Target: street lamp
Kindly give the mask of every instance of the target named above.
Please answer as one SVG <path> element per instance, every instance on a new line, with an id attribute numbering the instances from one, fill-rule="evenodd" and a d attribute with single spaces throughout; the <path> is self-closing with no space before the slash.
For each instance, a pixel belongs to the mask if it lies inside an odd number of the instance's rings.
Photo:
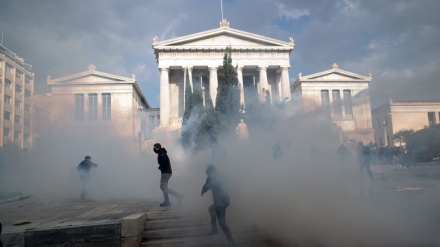
<path id="1" fill-rule="evenodd" d="M 387 130 L 387 122 L 385 121 L 382 122 L 383 126 L 384 142 L 384 146 L 388 146 Z"/>

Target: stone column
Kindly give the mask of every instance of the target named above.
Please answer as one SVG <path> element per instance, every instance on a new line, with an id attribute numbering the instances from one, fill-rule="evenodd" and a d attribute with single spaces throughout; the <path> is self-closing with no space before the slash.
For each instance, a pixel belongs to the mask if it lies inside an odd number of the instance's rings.
<path id="1" fill-rule="evenodd" d="M 267 67 L 260 66 L 259 69 L 259 75 L 260 93 L 262 101 L 265 101 L 265 94 L 263 94 L 263 89 L 265 90 L 269 90 L 267 76 Z"/>
<path id="2" fill-rule="evenodd" d="M 160 125 L 161 127 L 165 127 L 169 125 L 170 111 L 170 99 L 169 78 L 169 69 L 167 68 L 160 68 Z"/>
<path id="3" fill-rule="evenodd" d="M 241 105 L 245 106 L 244 93 L 243 76 L 243 72 L 242 74 L 243 67 L 237 67 L 237 74 L 238 82 L 240 86 L 240 105 Z"/>
<path id="4" fill-rule="evenodd" d="M 276 75 L 276 85 L 277 95 L 276 95 L 278 100 L 280 103 L 283 102 L 283 92 L 282 83 L 281 70 L 279 74 L 278 72 Z M 275 97 L 274 98 L 275 100 Z"/>
<path id="5" fill-rule="evenodd" d="M 186 97 L 186 68 L 182 68 L 183 76 L 183 109 L 185 109 L 186 99 L 185 101 Z"/>
<path id="6" fill-rule="evenodd" d="M 291 99 L 290 86 L 288 69 L 290 68 L 286 67 L 282 67 L 281 70 L 281 80 L 282 96 L 282 100 L 283 102 L 285 98 Z"/>
<path id="7" fill-rule="evenodd" d="M 209 81 L 210 89 L 209 91 L 212 102 L 214 107 L 215 107 L 218 84 L 217 72 L 218 68 L 216 67 L 210 67 L 209 70 Z"/>
<path id="8" fill-rule="evenodd" d="M 191 87 L 191 91 L 193 94 L 194 90 L 194 89 L 192 77 L 192 67 L 187 67 L 189 76 L 189 82 Z"/>
<path id="9" fill-rule="evenodd" d="M 340 90 L 340 101 L 341 115 L 342 119 L 345 119 L 346 118 L 345 109 L 345 99 L 344 90 Z"/>

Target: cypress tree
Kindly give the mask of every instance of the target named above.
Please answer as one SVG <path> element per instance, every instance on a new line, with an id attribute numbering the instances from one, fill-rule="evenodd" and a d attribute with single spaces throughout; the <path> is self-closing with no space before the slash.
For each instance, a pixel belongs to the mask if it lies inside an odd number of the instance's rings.
<path id="1" fill-rule="evenodd" d="M 238 123 L 240 116 L 240 90 L 238 84 L 237 72 L 235 70 L 232 64 L 232 60 L 231 56 L 232 50 L 230 47 L 227 47 L 224 55 L 223 64 L 223 75 L 220 79 L 218 87 L 216 102 L 216 110 L 222 119 L 225 125 L 224 126 L 227 130 L 231 130 Z"/>
<path id="2" fill-rule="evenodd" d="M 192 90 L 191 85 L 189 80 L 189 76 L 188 69 L 186 69 L 185 96 L 185 106 L 182 124 L 181 138 L 182 146 L 186 148 L 190 147 L 191 142 L 192 138 L 191 133 L 191 126 L 189 122 L 188 124 L 192 111 L 193 108 L 192 103 Z"/>

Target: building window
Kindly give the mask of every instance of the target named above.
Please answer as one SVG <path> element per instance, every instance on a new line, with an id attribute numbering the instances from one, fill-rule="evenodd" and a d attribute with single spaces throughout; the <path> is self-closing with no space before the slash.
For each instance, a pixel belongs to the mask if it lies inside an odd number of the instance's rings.
<path id="1" fill-rule="evenodd" d="M 17 69 L 16 74 L 16 81 L 21 81 L 22 80 L 22 76 L 23 74 L 19 71 Z"/>
<path id="2" fill-rule="evenodd" d="M 335 117 L 340 118 L 342 117 L 341 100 L 340 95 L 340 91 L 338 90 L 332 90 L 333 104 L 333 112 Z"/>
<path id="3" fill-rule="evenodd" d="M 330 101 L 329 100 L 329 91 L 327 90 L 321 90 L 321 99 L 322 105 L 329 105 Z"/>
<path id="4" fill-rule="evenodd" d="M 15 100 L 15 107 L 19 109 L 21 109 L 21 101 L 19 100 Z"/>
<path id="5" fill-rule="evenodd" d="M 28 99 L 31 95 L 31 92 L 30 91 L 26 89 L 25 91 L 25 95 Z"/>
<path id="6" fill-rule="evenodd" d="M 428 112 L 428 119 L 429 127 L 430 127 L 436 124 L 435 113 L 436 112 Z"/>
<path id="7" fill-rule="evenodd" d="M 110 120 L 111 118 L 111 94 L 109 93 L 103 93 L 102 96 L 102 119 L 105 120 Z"/>
<path id="8" fill-rule="evenodd" d="M 7 95 L 5 95 L 4 98 L 4 103 L 10 105 L 11 105 L 11 97 Z"/>
<path id="9" fill-rule="evenodd" d="M 7 111 L 5 111 L 4 114 L 4 119 L 7 120 L 11 121 L 11 113 Z"/>
<path id="10" fill-rule="evenodd" d="M 6 64 L 6 73 L 8 73 L 12 75 L 13 73 L 13 67 L 8 64 Z"/>
<path id="11" fill-rule="evenodd" d="M 75 94 L 75 120 L 81 121 L 84 120 L 84 95 L 82 94 Z"/>
<path id="12" fill-rule="evenodd" d="M 30 135 L 26 133 L 24 135 L 24 141 L 29 142 L 30 138 Z"/>
<path id="13" fill-rule="evenodd" d="M 97 95 L 96 93 L 92 93 L 88 95 L 89 99 L 89 120 L 97 120 L 97 106 L 98 108 L 97 99 Z"/>
<path id="14" fill-rule="evenodd" d="M 13 89 L 12 88 L 12 81 L 11 80 L 6 78 L 5 88 Z"/>
<path id="15" fill-rule="evenodd" d="M 10 137 L 11 135 L 11 130 L 10 129 L 5 127 L 3 130 L 4 136 L 6 137 Z"/>
<path id="16" fill-rule="evenodd" d="M 18 123 L 18 125 L 21 121 L 21 117 L 17 115 L 15 115 L 14 118 L 15 123 Z"/>
<path id="17" fill-rule="evenodd" d="M 26 76 L 25 77 L 25 83 L 29 85 L 30 85 L 31 79 L 30 77 Z"/>
<path id="18" fill-rule="evenodd" d="M 25 112 L 30 112 L 30 106 L 27 104 L 25 104 L 24 108 Z"/>
<path id="19" fill-rule="evenodd" d="M 345 90 L 343 91 L 344 97 L 344 106 L 345 114 L 347 115 L 351 115 L 353 114 L 352 103 L 351 91 L 349 90 Z"/>
<path id="20" fill-rule="evenodd" d="M 30 122 L 28 118 L 24 118 L 24 126 L 29 127 L 30 126 Z"/>
<path id="21" fill-rule="evenodd" d="M 16 84 L 15 87 L 16 93 L 21 93 L 22 91 L 22 87 L 21 86 Z"/>

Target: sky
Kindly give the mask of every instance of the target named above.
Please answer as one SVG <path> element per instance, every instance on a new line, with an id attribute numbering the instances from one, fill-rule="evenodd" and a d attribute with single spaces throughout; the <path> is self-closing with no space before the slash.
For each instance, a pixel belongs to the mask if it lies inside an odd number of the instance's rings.
<path id="1" fill-rule="evenodd" d="M 313 0 L 233 0 L 223 3 L 223 15 L 230 23 L 230 27 L 288 42 L 290 36 L 295 39 L 295 47 L 291 55 L 290 82 L 294 83 L 301 71 L 303 76 L 331 69 L 332 63 L 337 63 L 340 69 L 364 75 L 371 73 L 373 80 L 369 86 L 372 108 L 385 104 L 389 100 L 440 100 L 439 66 L 440 62 L 440 1 L 436 0 Z M 69 0 L 58 1 L 52 0 L 29 1 L 25 0 L 0 0 L 0 29 L 3 33 L 3 45 L 30 63 L 35 74 L 35 90 L 38 95 L 50 92 L 46 80 L 48 75 L 56 78 L 85 71 L 93 63 L 98 71 L 129 77 L 134 74 L 151 106 L 159 108 L 159 73 L 152 45 L 152 38 L 157 35 L 160 41 L 217 28 L 221 19 L 221 0 L 138 0 L 131 1 L 119 0 L 85 0 L 81 1 Z"/>

